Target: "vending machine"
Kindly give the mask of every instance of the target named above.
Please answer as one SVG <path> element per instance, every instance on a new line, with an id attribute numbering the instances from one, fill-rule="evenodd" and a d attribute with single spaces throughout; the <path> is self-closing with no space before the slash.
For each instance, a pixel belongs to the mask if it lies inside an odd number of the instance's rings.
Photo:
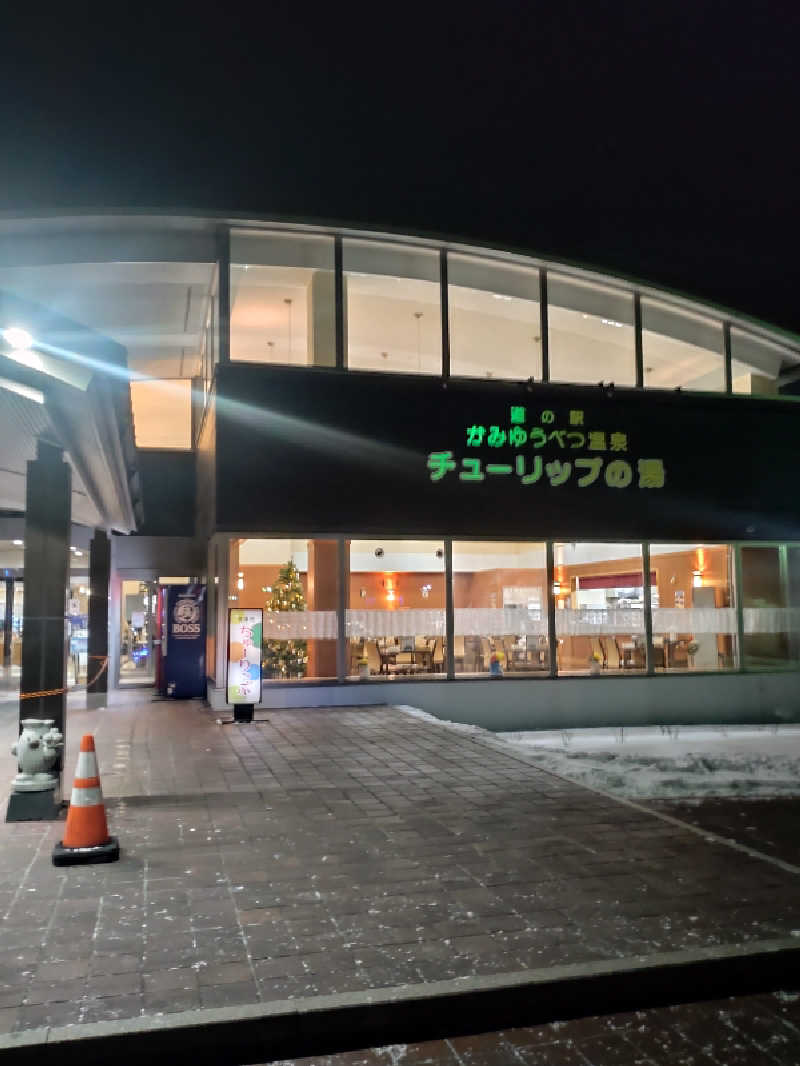
<path id="1" fill-rule="evenodd" d="M 161 634 L 162 682 L 162 694 L 169 698 L 186 699 L 206 696 L 206 587 L 203 583 L 181 586 L 166 586 L 165 624 Z"/>

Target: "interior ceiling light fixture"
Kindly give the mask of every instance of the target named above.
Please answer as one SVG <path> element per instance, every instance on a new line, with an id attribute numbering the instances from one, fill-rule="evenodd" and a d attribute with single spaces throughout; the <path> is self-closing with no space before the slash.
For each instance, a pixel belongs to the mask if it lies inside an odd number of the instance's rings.
<path id="1" fill-rule="evenodd" d="M 14 349 L 29 349 L 33 343 L 33 336 L 24 328 L 12 326 L 2 331 L 3 339 Z"/>

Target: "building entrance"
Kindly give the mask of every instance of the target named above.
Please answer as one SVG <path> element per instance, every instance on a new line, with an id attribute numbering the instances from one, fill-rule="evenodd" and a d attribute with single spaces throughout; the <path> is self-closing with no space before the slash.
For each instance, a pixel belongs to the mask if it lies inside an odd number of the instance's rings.
<path id="1" fill-rule="evenodd" d="M 7 578 L 0 581 L 0 630 L 2 634 L 0 641 L 0 691 L 16 692 L 19 687 L 21 671 L 22 631 L 23 618 L 24 584 L 21 579 Z"/>
<path id="2" fill-rule="evenodd" d="M 158 581 L 133 579 L 122 581 L 120 632 L 120 663 L 119 682 L 121 686 L 134 685 L 153 685 L 156 679 L 154 657 L 154 642 L 157 617 Z"/>

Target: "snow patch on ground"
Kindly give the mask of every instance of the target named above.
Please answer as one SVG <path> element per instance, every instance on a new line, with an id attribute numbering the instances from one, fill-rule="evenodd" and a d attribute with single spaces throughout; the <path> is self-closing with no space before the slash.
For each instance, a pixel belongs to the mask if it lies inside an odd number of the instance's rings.
<path id="1" fill-rule="evenodd" d="M 800 795 L 800 726 L 684 726 L 501 733 L 496 735 L 527 755 L 541 768 L 597 789 L 632 798 L 700 798 L 718 796 L 753 798 Z"/>
<path id="2" fill-rule="evenodd" d="M 800 796 L 800 725 L 695 726 L 689 725 L 492 733 L 477 726 L 447 721 L 408 705 L 395 705 L 406 714 L 464 733 L 498 739 L 524 754 L 536 767 L 602 791 L 637 799 L 684 799 L 712 797 L 763 798 L 781 796 Z"/>
<path id="3" fill-rule="evenodd" d="M 485 733 L 490 736 L 494 735 L 483 728 L 469 724 L 455 722 L 439 718 L 418 708 L 408 705 L 402 705 L 394 704 L 394 709 L 402 711 L 410 716 L 441 725 L 445 725 L 449 728 L 455 731 L 470 734 L 476 734 Z"/>

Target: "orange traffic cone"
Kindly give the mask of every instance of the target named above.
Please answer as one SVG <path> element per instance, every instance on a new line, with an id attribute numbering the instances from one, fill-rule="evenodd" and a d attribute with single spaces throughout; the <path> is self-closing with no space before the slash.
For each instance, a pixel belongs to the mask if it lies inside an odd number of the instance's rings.
<path id="1" fill-rule="evenodd" d="M 87 734 L 82 737 L 78 762 L 66 823 L 63 840 L 55 845 L 52 855 L 53 864 L 59 866 L 97 862 L 110 862 L 118 859 L 120 853 L 118 839 L 109 836 L 103 797 L 101 789 L 93 735 Z"/>

